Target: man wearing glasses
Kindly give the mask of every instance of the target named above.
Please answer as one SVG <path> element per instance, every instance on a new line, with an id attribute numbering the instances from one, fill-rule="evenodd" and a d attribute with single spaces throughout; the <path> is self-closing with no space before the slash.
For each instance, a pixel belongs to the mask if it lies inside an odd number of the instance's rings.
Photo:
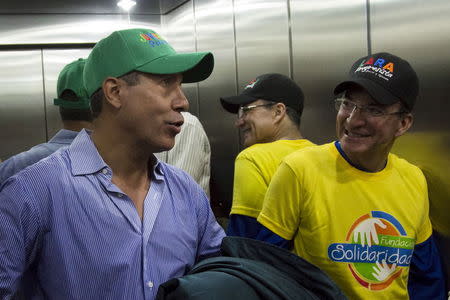
<path id="1" fill-rule="evenodd" d="M 314 144 L 303 138 L 300 129 L 300 120 L 303 109 L 304 96 L 300 87 L 292 79 L 280 74 L 270 73 L 261 75 L 249 83 L 241 94 L 237 96 L 221 98 L 222 105 L 228 112 L 237 114 L 238 119 L 235 124 L 241 131 L 245 149 L 236 157 L 235 166 L 232 208 L 228 228 L 228 235 L 232 235 L 255 238 L 260 228 L 256 220 L 261 208 L 268 185 L 282 158 L 295 151 Z"/>
<path id="2" fill-rule="evenodd" d="M 379 53 L 358 59 L 350 70 L 350 78 L 335 88 L 337 116 L 336 122 L 338 141 L 297 152 L 285 158 L 275 174 L 268 189 L 258 220 L 264 227 L 257 238 L 271 242 L 277 240 L 278 244 L 293 241 L 293 252 L 324 270 L 340 286 L 350 299 L 409 299 L 444 299 L 444 286 L 440 263 L 431 235 L 432 229 L 428 213 L 429 207 L 426 181 L 420 169 L 389 152 L 396 138 L 404 134 L 412 126 L 413 118 L 411 113 L 417 97 L 419 88 L 417 75 L 408 62 L 389 53 Z"/>

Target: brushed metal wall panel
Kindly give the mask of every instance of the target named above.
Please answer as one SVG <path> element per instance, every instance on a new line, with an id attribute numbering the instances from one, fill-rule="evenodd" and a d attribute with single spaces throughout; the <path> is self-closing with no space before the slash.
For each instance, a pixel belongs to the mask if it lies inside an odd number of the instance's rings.
<path id="1" fill-rule="evenodd" d="M 417 131 L 430 130 L 436 131 L 443 130 L 450 131 L 450 122 L 448 122 L 448 113 L 450 109 L 450 104 L 448 100 L 450 89 L 448 82 L 450 75 L 450 23 L 448 19 L 450 12 L 450 2 L 445 0 L 424 1 L 420 0 L 393 0 L 391 1 L 371 1 L 372 44 L 373 52 L 388 51 L 407 59 L 417 72 L 420 82 L 420 95 L 415 108 L 415 123 L 413 129 Z"/>
<path id="2" fill-rule="evenodd" d="M 143 15 L 131 16 L 131 22 L 129 22 L 127 15 L 100 15 L 88 14 L 84 15 L 68 14 L 38 14 L 34 15 L 0 15 L 0 45 L 33 44 L 72 43 L 91 43 L 96 42 L 116 30 L 139 27 L 149 27 L 156 30 L 160 29 L 160 16 L 151 15 L 141 16 Z"/>
<path id="3" fill-rule="evenodd" d="M 85 58 L 89 55 L 90 49 L 80 49 L 78 50 L 43 50 L 43 57 L 44 83 L 47 121 L 47 132 L 49 139 L 62 128 L 62 122 L 59 113 L 59 107 L 53 104 L 53 99 L 57 97 L 57 92 L 56 90 L 58 75 L 65 65 L 79 58 Z"/>
<path id="4" fill-rule="evenodd" d="M 162 14 L 166 14 L 173 10 L 184 3 L 190 1 L 188 0 L 159 0 L 160 4 L 160 13 Z"/>
<path id="5" fill-rule="evenodd" d="M 194 20 L 194 13 L 193 2 L 189 1 L 166 15 L 161 16 L 162 34 L 177 52 L 195 52 L 196 47 Z M 183 89 L 190 105 L 189 111 L 198 117 L 198 87 L 196 82 L 192 84 L 183 84 Z"/>
<path id="6" fill-rule="evenodd" d="M 293 78 L 302 88 L 305 94 L 305 106 L 302 118 L 301 130 L 304 135 L 315 142 L 322 143 L 335 139 L 335 123 L 336 113 L 332 104 L 334 87 L 341 81 L 345 79 L 353 61 L 362 56 L 367 54 L 366 0 L 339 1 L 335 0 L 291 0 L 291 21 L 293 64 Z"/>
<path id="7" fill-rule="evenodd" d="M 239 150 L 238 137 L 238 130 L 233 126 L 237 116 L 226 112 L 222 107 L 219 100 L 220 96 L 236 95 L 236 69 L 233 27 L 233 9 L 231 0 L 195 0 L 195 7 L 197 47 L 199 51 L 210 51 L 214 53 L 215 63 L 213 74 L 206 80 L 199 83 L 199 111 L 201 120 L 209 137 L 212 151 L 212 178 L 211 201 L 215 208 L 216 215 L 227 215 L 231 204 L 234 164 L 234 160 Z"/>
<path id="8" fill-rule="evenodd" d="M 2 77 L 0 97 L 2 101 L 0 122 L 3 128 L 14 128 L 14 130 L 4 131 L 1 139 L 8 142 L 1 146 L 0 158 L 5 159 L 36 144 L 45 142 L 48 137 L 53 135 L 61 125 L 57 109 L 52 103 L 55 92 L 56 80 L 60 70 L 58 70 L 71 55 L 67 57 L 56 57 L 56 61 L 52 60 L 51 56 L 44 59 L 48 64 L 42 61 L 40 46 L 38 50 L 10 51 L 0 51 L 0 57 L 2 68 Z M 0 19 L 0 45 L 38 44 L 45 48 L 44 44 L 85 43 L 95 42 L 116 30 L 134 27 L 146 27 L 161 30 L 160 16 L 146 16 L 142 15 L 132 16 L 130 23 L 127 16 L 113 15 L 57 15 L 47 14 L 45 15 L 2 15 Z M 77 58 L 75 53 L 85 53 L 86 57 L 89 50 L 75 50 L 73 59 Z M 46 124 L 48 128 L 46 132 Z"/>
<path id="9" fill-rule="evenodd" d="M 288 24 L 288 9 L 286 0 L 234 0 L 235 25 L 236 37 L 238 79 L 239 91 L 242 91 L 246 83 L 253 79 L 258 75 L 265 73 L 274 72 L 289 75 L 289 51 Z"/>
<path id="10" fill-rule="evenodd" d="M 4 160 L 35 145 L 46 141 L 45 114 L 43 92 L 42 66 L 41 59 L 41 51 L 0 51 L 0 64 L 1 68 L 0 75 L 0 129 L 0 139 L 2 142 L 0 149 L 0 158 Z"/>
<path id="11" fill-rule="evenodd" d="M 450 174 L 450 124 L 449 120 L 450 104 L 449 98 L 450 92 L 449 80 L 450 76 L 450 23 L 448 19 L 450 12 L 450 2 L 446 0 L 433 0 L 429 1 L 413 0 L 397 0 L 385 1 L 371 0 L 372 46 L 373 52 L 388 51 L 408 60 L 416 71 L 420 81 L 419 98 L 414 109 L 414 125 L 407 134 L 399 138 L 394 145 L 393 152 L 397 154 L 420 167 L 427 178 L 430 203 L 430 216 L 433 228 L 438 234 L 436 239 L 442 255 L 447 273 L 447 280 L 450 281 L 450 222 L 449 214 L 450 208 L 449 198 L 450 194 L 450 187 L 448 183 Z"/>

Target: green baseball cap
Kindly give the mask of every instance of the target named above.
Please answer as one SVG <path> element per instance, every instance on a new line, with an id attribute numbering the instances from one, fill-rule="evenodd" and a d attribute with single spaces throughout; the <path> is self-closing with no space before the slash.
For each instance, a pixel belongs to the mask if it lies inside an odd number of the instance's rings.
<path id="1" fill-rule="evenodd" d="M 214 59 L 212 53 L 208 52 L 186 53 L 177 53 L 159 34 L 152 30 L 148 29 L 128 29 L 114 32 L 107 37 L 99 41 L 92 50 L 87 60 L 84 72 L 84 79 L 89 97 L 102 86 L 104 80 L 108 77 L 119 77 L 134 70 L 146 73 L 159 74 L 168 74 L 183 73 L 183 83 L 189 83 L 201 81 L 209 77 L 212 72 L 214 64 Z"/>
<path id="2" fill-rule="evenodd" d="M 57 86 L 57 94 L 58 98 L 54 99 L 54 104 L 61 107 L 73 109 L 90 109 L 90 101 L 86 90 L 83 83 L 83 72 L 86 60 L 79 57 L 79 59 L 70 63 L 63 68 L 58 77 Z M 64 91 L 69 89 L 73 91 L 77 97 L 79 101 L 69 101 L 61 98 Z"/>

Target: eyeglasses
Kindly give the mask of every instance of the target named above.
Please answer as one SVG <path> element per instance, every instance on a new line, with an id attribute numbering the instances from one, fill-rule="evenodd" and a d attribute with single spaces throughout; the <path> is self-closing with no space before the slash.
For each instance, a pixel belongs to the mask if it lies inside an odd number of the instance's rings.
<path id="1" fill-rule="evenodd" d="M 378 117 L 390 115 L 398 115 L 403 114 L 408 112 L 404 111 L 399 111 L 390 113 L 386 112 L 383 108 L 372 105 L 359 105 L 345 98 L 339 98 L 335 100 L 335 109 L 350 115 L 357 109 L 366 116 L 371 117 Z"/>
<path id="2" fill-rule="evenodd" d="M 271 106 L 275 105 L 277 103 L 267 103 L 265 104 L 252 105 L 246 106 L 240 106 L 238 112 L 238 119 L 240 119 L 246 115 L 248 111 L 249 111 L 258 107 L 262 107 Z"/>

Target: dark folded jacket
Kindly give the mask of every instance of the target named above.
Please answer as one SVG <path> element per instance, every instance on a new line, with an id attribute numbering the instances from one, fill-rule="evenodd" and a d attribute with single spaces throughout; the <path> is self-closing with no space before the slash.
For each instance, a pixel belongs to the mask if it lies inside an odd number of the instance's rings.
<path id="1" fill-rule="evenodd" d="M 222 242 L 221 248 L 223 256 L 206 259 L 195 265 L 185 276 L 167 281 L 159 287 L 156 300 L 230 300 L 243 299 L 247 300 L 260 299 L 274 300 L 309 299 L 347 299 L 337 286 L 327 275 L 314 265 L 284 249 L 256 240 L 238 237 L 225 237 Z"/>

